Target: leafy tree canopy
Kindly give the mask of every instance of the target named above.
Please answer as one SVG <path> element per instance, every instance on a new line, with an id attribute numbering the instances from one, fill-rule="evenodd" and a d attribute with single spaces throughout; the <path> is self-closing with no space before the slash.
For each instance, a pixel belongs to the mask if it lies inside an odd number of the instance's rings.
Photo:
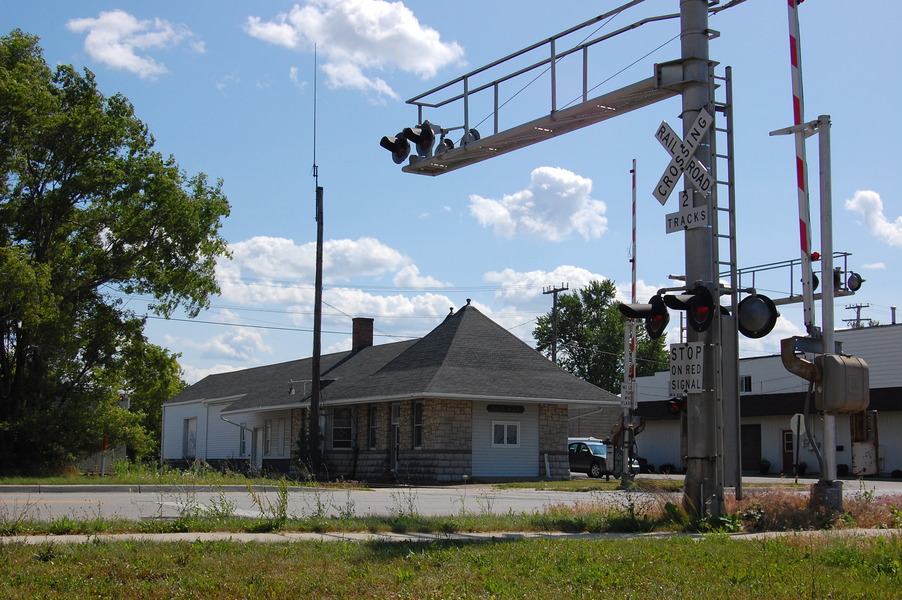
<path id="1" fill-rule="evenodd" d="M 147 310 L 165 317 L 178 307 L 196 315 L 218 290 L 214 274 L 216 258 L 227 254 L 227 244 L 219 234 L 222 219 L 230 213 L 221 180 L 211 184 L 203 173 L 188 177 L 171 158 L 154 151 L 154 139 L 127 99 L 119 94 L 107 97 L 98 91 L 93 74 L 65 65 L 50 69 L 35 38 L 16 29 L 0 41 L 0 348 L 0 473 L 48 465 L 98 448 L 104 438 L 148 450 L 154 430 L 149 424 L 158 414 L 158 402 L 182 383 L 176 357 L 148 342 L 143 334 L 144 319 L 122 300 L 137 295 L 152 299 Z M 123 411 L 116 403 L 120 389 L 130 390 L 137 411 Z"/>
<path id="2" fill-rule="evenodd" d="M 613 281 L 591 281 L 585 288 L 558 297 L 557 351 L 558 363 L 563 369 L 612 393 L 619 394 L 623 378 L 624 330 L 626 319 L 617 308 L 619 303 L 615 301 L 616 290 Z M 647 375 L 667 367 L 667 353 L 664 347 L 664 337 L 654 340 L 649 338 L 643 327 L 637 327 L 637 375 Z M 551 358 L 554 316 L 553 310 L 539 318 L 533 333 L 539 351 Z"/>

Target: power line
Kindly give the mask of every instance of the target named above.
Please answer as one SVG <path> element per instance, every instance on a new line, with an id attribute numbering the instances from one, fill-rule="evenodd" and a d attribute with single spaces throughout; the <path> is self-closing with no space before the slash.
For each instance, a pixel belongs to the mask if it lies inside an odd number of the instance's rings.
<path id="1" fill-rule="evenodd" d="M 367 291 L 416 292 L 470 292 L 532 289 L 541 288 L 541 284 L 480 285 L 472 285 L 456 286 L 452 285 L 430 286 L 409 286 L 401 287 L 390 285 L 383 286 L 375 285 L 352 285 L 324 284 L 324 289 L 335 290 L 351 289 Z M 260 287 L 309 288 L 314 288 L 314 283 L 298 280 L 263 278 L 244 276 L 238 277 L 226 276 L 217 278 L 220 283 L 238 283 Z"/>
<path id="2" fill-rule="evenodd" d="M 238 323 L 229 323 L 196 319 L 179 318 L 171 317 L 168 318 L 154 315 L 145 315 L 146 319 L 212 325 L 231 327 L 287 331 L 305 333 L 313 333 L 313 328 L 288 327 L 271 325 L 253 325 Z M 404 339 L 416 339 L 416 336 L 401 336 L 393 334 L 382 333 L 380 336 Z M 351 335 L 350 331 L 331 331 L 323 330 L 323 333 L 339 335 Z"/>
<path id="3" fill-rule="evenodd" d="M 309 315 L 313 313 L 312 309 L 271 308 L 225 304 L 211 304 L 208 310 L 216 309 L 234 311 L 294 315 Z M 389 319 L 433 319 L 442 317 L 434 313 L 415 314 L 393 313 L 362 313 L 353 316 Z M 131 301 L 153 303 L 154 299 L 149 297 L 130 295 L 113 291 L 112 295 Z M 537 311 L 524 311 L 522 312 L 505 312 L 504 317 L 534 317 L 541 314 Z M 336 316 L 340 315 L 354 318 L 344 311 L 324 301 L 325 304 L 337 312 L 327 316 Z"/>

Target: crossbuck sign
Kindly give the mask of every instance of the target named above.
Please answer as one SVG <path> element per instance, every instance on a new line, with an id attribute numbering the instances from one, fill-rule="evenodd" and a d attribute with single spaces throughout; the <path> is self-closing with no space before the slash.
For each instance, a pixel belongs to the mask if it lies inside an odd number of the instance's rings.
<path id="1" fill-rule="evenodd" d="M 681 175 L 685 174 L 696 189 L 706 196 L 713 189 L 713 180 L 704 165 L 693 156 L 705 133 L 713 125 L 713 118 L 706 110 L 701 109 L 694 123 L 687 134 L 684 142 L 664 120 L 654 135 L 670 154 L 672 158 L 655 188 L 653 194 L 660 203 L 664 205 L 678 182 Z"/>

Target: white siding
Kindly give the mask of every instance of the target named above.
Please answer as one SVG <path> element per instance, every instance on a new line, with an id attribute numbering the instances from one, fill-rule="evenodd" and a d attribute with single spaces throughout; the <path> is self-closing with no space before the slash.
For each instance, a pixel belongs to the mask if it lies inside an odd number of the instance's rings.
<path id="1" fill-rule="evenodd" d="M 902 387 L 902 325 L 887 325 L 858 329 L 838 330 L 835 335 L 836 340 L 843 342 L 843 352 L 864 359 L 869 367 L 870 388 L 874 389 Z M 751 392 L 744 395 L 804 392 L 808 385 L 806 381 L 786 371 L 779 355 L 740 359 L 740 375 L 751 375 Z M 657 467 L 665 463 L 679 464 L 679 431 L 676 420 L 648 422 L 645 430 L 637 438 L 639 453 Z M 902 397 L 898 409 L 878 413 L 878 470 L 885 474 L 902 469 Z M 782 431 L 790 429 L 789 416 L 749 417 L 741 419 L 744 425 L 761 424 L 761 454 L 772 463 L 771 472 L 778 472 L 782 463 Z M 653 376 L 638 378 L 638 402 L 666 401 L 670 396 L 668 390 L 669 372 L 659 372 Z M 852 466 L 849 417 L 840 416 L 836 418 L 837 430 L 837 445 L 843 448 L 837 452 L 837 463 Z M 810 473 L 818 470 L 817 460 L 803 436 L 799 460 L 806 462 Z M 818 440 L 822 437 L 817 429 Z"/>
<path id="2" fill-rule="evenodd" d="M 524 413 L 511 413 L 491 412 L 487 410 L 488 403 L 473 402 L 472 467 L 474 477 L 537 477 L 539 473 L 539 447 L 538 408 L 534 405 L 524 405 Z M 492 447 L 492 422 L 519 423 L 519 446 L 514 448 Z"/>
<path id="3" fill-rule="evenodd" d="M 291 449 L 291 443 L 283 444 L 283 438 L 279 437 L 280 433 L 287 438 L 286 430 L 290 430 L 291 419 L 289 410 L 275 412 L 239 413 L 231 414 L 226 417 L 231 423 L 222 420 L 219 413 L 230 404 L 210 405 L 211 424 L 208 447 L 208 457 L 214 459 L 223 459 L 250 458 L 252 447 L 252 432 L 246 432 L 246 452 L 245 456 L 240 456 L 240 428 L 232 423 L 244 424 L 250 430 L 257 430 L 257 435 L 262 449 L 262 440 L 265 433 L 265 422 L 271 419 L 273 423 L 271 453 L 261 458 L 286 458 L 290 456 Z M 280 430 L 280 419 L 284 420 L 284 428 Z"/>
<path id="4" fill-rule="evenodd" d="M 186 419 L 197 418 L 197 441 L 196 450 L 198 458 L 204 458 L 203 454 L 206 440 L 206 417 L 207 411 L 202 401 L 197 401 L 163 406 L 163 426 L 161 455 L 164 460 L 178 460 L 183 458 L 184 424 Z"/>
<path id="5" fill-rule="evenodd" d="M 678 421 L 668 421 L 650 421 L 643 432 L 637 438 L 639 455 L 645 458 L 657 468 L 666 463 L 680 465 Z M 878 468 L 880 472 L 886 474 L 896 470 L 902 470 L 902 411 L 878 413 L 878 453 L 879 461 Z M 782 431 L 790 429 L 789 415 L 768 417 L 749 417 L 742 420 L 743 425 L 761 424 L 761 457 L 771 462 L 771 473 L 779 472 L 782 465 Z M 843 448 L 837 451 L 837 463 L 852 466 L 850 419 L 846 416 L 838 416 L 836 420 L 837 432 L 837 446 Z M 807 462 L 809 474 L 819 469 L 817 460 L 803 433 L 798 460 Z M 816 430 L 818 439 L 823 439 L 818 424 Z"/>
<path id="6" fill-rule="evenodd" d="M 840 330 L 835 333 L 836 340 L 843 342 L 843 352 L 864 359 L 869 367 L 870 388 L 874 389 L 892 387 L 902 387 L 902 325 L 888 325 L 858 329 Z M 762 357 L 744 358 L 740 360 L 740 376 L 750 375 L 751 379 L 751 394 L 805 392 L 808 382 L 786 371 L 779 355 Z M 638 378 L 638 401 L 666 401 L 670 396 L 668 389 L 669 372 L 661 371 L 652 376 Z"/>
<path id="7" fill-rule="evenodd" d="M 878 414 L 877 428 L 878 432 L 878 468 L 881 473 L 891 473 L 896 470 L 902 470 L 902 410 L 892 412 L 882 412 Z"/>
<path id="8" fill-rule="evenodd" d="M 239 458 L 240 439 L 238 427 L 222 420 L 220 414 L 233 400 L 225 402 L 209 403 L 208 408 L 208 424 L 204 449 L 206 459 L 230 459 Z M 229 415 L 228 420 L 238 423 L 244 422 L 245 417 L 235 418 Z"/>
<path id="9" fill-rule="evenodd" d="M 680 468 L 680 423 L 678 419 L 669 421 L 658 421 L 648 423 L 644 431 L 636 437 L 638 456 L 644 458 L 658 470 L 662 464 L 670 464 Z"/>
<path id="10" fill-rule="evenodd" d="M 251 450 L 251 433 L 247 432 L 247 454 L 242 458 L 240 454 L 240 428 L 232 423 L 244 423 L 247 428 L 252 430 L 257 429 L 261 440 L 264 433 L 264 424 L 268 419 L 273 419 L 273 429 L 272 452 L 267 458 L 286 458 L 290 456 L 293 441 L 289 440 L 291 419 L 290 410 L 266 412 L 232 414 L 226 417 L 230 422 L 220 419 L 221 412 L 237 399 L 231 398 L 226 400 L 216 401 L 196 401 L 163 406 L 163 436 L 161 453 L 163 460 L 178 460 L 183 458 L 183 437 L 185 419 L 197 418 L 197 434 L 196 457 L 204 460 L 249 458 Z M 285 425 L 280 428 L 280 419 Z"/>
<path id="11" fill-rule="evenodd" d="M 868 363 L 871 388 L 902 387 L 902 325 L 888 325 L 839 331 L 835 333 L 836 340 L 843 342 L 843 352 L 849 354 L 863 358 Z"/>

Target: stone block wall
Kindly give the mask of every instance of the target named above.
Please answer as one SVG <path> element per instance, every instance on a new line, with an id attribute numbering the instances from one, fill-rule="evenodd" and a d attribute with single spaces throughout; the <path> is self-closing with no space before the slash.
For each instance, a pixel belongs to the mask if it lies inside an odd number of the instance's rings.
<path id="1" fill-rule="evenodd" d="M 546 479 L 561 480 L 569 478 L 569 460 L 567 447 L 568 427 L 568 407 L 564 405 L 541 404 L 539 408 L 539 455 L 540 472 Z"/>
<path id="2" fill-rule="evenodd" d="M 431 481 L 449 483 L 466 481 L 472 471 L 471 451 L 467 450 L 457 450 L 445 449 L 436 451 L 420 450 L 413 450 L 400 453 L 397 471 L 394 475 L 397 480 L 403 482 Z"/>
<path id="3" fill-rule="evenodd" d="M 447 482 L 461 482 L 472 473 L 473 410 L 471 401 L 452 399 L 429 399 L 425 400 L 407 400 L 399 403 L 400 413 L 398 432 L 399 443 L 397 469 L 392 471 L 391 426 L 391 402 L 355 406 L 355 437 L 358 449 L 324 449 L 323 458 L 329 477 L 371 481 L 392 480 L 410 482 L 424 481 Z M 570 476 L 567 451 L 568 411 L 566 405 L 539 405 L 539 460 L 541 477 L 552 479 L 565 479 Z M 414 449 L 413 420 L 415 402 L 423 402 L 422 446 Z M 306 412 L 298 409 L 292 412 L 292 438 L 296 439 L 304 424 Z M 377 413 L 376 441 L 375 448 L 370 448 L 369 412 L 373 410 Z M 296 457 L 296 447 L 291 455 Z"/>
<path id="4" fill-rule="evenodd" d="M 620 422 L 622 411 L 618 406 L 608 406 L 596 408 L 590 406 L 572 410 L 569 415 L 568 437 L 595 437 L 601 439 L 606 439 L 611 437 L 614 430 Z"/>
<path id="5" fill-rule="evenodd" d="M 423 450 L 440 451 L 463 451 L 472 452 L 472 402 L 467 400 L 432 399 L 424 402 L 423 421 Z"/>

